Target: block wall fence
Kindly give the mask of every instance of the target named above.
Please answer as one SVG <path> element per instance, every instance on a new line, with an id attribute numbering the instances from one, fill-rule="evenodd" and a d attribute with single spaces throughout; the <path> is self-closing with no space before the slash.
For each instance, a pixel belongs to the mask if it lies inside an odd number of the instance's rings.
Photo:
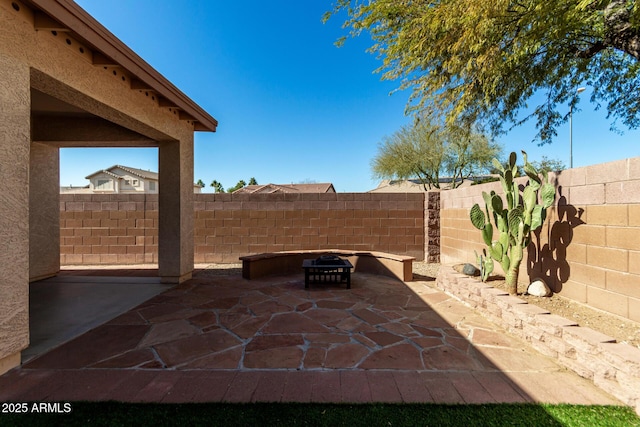
<path id="1" fill-rule="evenodd" d="M 195 194 L 195 235 L 195 263 L 234 263 L 241 256 L 259 253 L 290 250 L 339 249 L 387 252 L 414 257 L 419 260 L 425 259 L 425 194 L 329 193 L 325 194 Z M 156 263 L 158 247 L 158 196 L 149 194 L 137 195 L 60 195 L 61 216 L 61 265 L 98 264 L 125 264 Z"/>
<path id="2" fill-rule="evenodd" d="M 476 262 L 474 252 L 485 248 L 480 233 L 470 223 L 469 210 L 476 201 L 483 206 L 482 191 L 502 191 L 498 182 L 440 192 L 398 194 L 360 193 L 240 195 L 224 194 L 195 194 L 195 263 L 237 263 L 239 256 L 275 251 L 307 249 L 339 249 L 388 252 L 446 264 Z M 520 281 L 524 284 L 537 277 L 545 278 L 555 292 L 574 300 L 640 323 L 640 157 L 563 171 L 549 176 L 557 190 L 555 205 L 550 209 L 543 229 L 535 235 L 521 267 Z M 61 195 L 61 264 L 66 265 L 91 264 L 132 264 L 157 262 L 157 244 L 158 208 L 157 195 Z"/>
<path id="3" fill-rule="evenodd" d="M 548 212 L 548 218 L 542 230 L 534 238 L 525 255 L 519 277 L 521 283 L 526 283 L 537 277 L 545 278 L 554 291 L 565 297 L 640 323 L 640 157 L 568 170 L 549 175 L 556 188 L 556 203 Z M 503 193 L 498 182 L 441 192 L 440 224 L 441 262 L 449 264 L 463 262 L 476 262 L 474 250 L 479 252 L 485 247 L 480 232 L 470 224 L 469 210 L 475 202 L 484 207 L 481 191 Z"/>

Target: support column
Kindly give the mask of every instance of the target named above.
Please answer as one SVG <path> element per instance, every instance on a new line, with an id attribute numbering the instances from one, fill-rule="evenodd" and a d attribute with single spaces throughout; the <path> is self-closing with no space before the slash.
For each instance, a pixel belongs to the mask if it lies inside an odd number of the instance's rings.
<path id="1" fill-rule="evenodd" d="M 0 80 L 4 83 L 0 94 L 0 184 L 0 254 L 0 374 L 20 364 L 20 352 L 28 346 L 29 338 L 28 286 L 29 279 L 29 173 L 30 127 L 30 76 L 28 66 L 17 62 L 12 58 L 0 54 Z"/>
<path id="2" fill-rule="evenodd" d="M 425 194 L 425 260 L 429 263 L 440 263 L 440 192 L 430 191 Z"/>
<path id="3" fill-rule="evenodd" d="M 40 143 L 32 142 L 30 157 L 29 204 L 29 223 L 30 227 L 29 234 L 29 276 L 30 281 L 38 280 L 57 275 L 60 269 L 60 241 L 59 152 L 60 148 Z"/>
<path id="4" fill-rule="evenodd" d="M 158 254 L 159 274 L 163 283 L 180 283 L 191 278 L 194 266 L 194 241 L 193 166 L 193 134 L 178 142 L 159 142 L 159 209 Z"/>

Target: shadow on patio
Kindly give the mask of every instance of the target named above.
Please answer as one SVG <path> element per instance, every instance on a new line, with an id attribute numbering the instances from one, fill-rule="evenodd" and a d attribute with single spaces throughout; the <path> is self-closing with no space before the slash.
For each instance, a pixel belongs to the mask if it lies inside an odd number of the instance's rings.
<path id="1" fill-rule="evenodd" d="M 590 404 L 621 404 L 589 382 L 566 370 L 452 298 L 430 286 L 429 281 L 402 282 L 386 277 L 354 273 L 351 291 L 339 285 L 313 285 L 305 291 L 303 274 L 249 281 L 241 278 L 238 270 L 201 270 L 196 271 L 193 279 L 158 294 L 151 299 L 0 377 L 0 400 L 23 401 L 113 400 L 126 401 L 184 402 L 220 401 L 233 402 L 265 401 L 276 402 L 399 402 L 472 403 L 535 402 Z M 61 284 L 83 276 L 69 275 L 54 279 Z M 54 295 L 49 295 L 46 303 L 58 306 Z"/>

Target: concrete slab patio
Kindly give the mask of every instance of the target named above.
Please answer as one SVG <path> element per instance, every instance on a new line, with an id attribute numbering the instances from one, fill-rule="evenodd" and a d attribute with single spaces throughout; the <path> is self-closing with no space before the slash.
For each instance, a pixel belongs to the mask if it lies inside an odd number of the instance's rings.
<path id="1" fill-rule="evenodd" d="M 108 321 L 171 287 L 172 286 L 160 283 L 160 279 L 156 277 L 121 277 L 95 276 L 91 277 L 81 276 L 60 276 L 30 284 L 30 346 L 21 354 L 23 363 Z"/>
<path id="2" fill-rule="evenodd" d="M 533 402 L 621 405 L 619 401 L 541 354 L 449 296 L 432 287 L 429 281 L 402 282 L 386 277 L 354 273 L 351 291 L 339 285 L 313 285 L 305 291 L 303 274 L 247 281 L 241 278 L 239 270 L 220 271 L 201 269 L 188 281 L 163 292 L 91 330 L 33 359 L 0 377 L 0 401 L 53 401 L 102 400 L 168 402 L 419 402 L 458 403 Z M 76 272 L 74 276 L 61 276 L 49 285 L 67 287 L 92 272 Z"/>

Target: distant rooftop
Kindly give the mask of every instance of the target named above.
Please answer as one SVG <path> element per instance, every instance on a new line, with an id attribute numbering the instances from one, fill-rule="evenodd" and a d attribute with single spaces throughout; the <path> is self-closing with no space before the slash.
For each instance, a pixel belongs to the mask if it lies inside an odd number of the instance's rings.
<path id="1" fill-rule="evenodd" d="M 374 189 L 368 192 L 395 193 L 404 193 L 425 192 L 424 184 L 418 179 L 410 179 L 406 180 L 384 180 Z M 448 177 L 443 177 L 439 179 L 440 189 L 432 187 L 429 191 L 433 191 L 446 190 L 450 188 L 454 178 Z M 472 185 L 475 181 L 489 178 L 492 177 L 488 175 L 486 176 L 479 176 L 465 179 L 461 186 L 464 187 Z"/>
<path id="2" fill-rule="evenodd" d="M 128 166 L 118 165 L 113 165 L 111 167 L 97 171 L 85 177 L 85 179 L 90 179 L 97 174 L 104 173 L 108 175 L 111 175 L 117 178 L 120 178 L 120 176 L 112 172 L 113 170 L 118 168 L 123 170 L 133 175 L 143 178 L 147 179 L 158 180 L 158 173 L 150 171 L 134 168 Z"/>
<path id="3" fill-rule="evenodd" d="M 282 193 L 334 193 L 336 192 L 332 183 L 315 183 L 313 184 L 293 184 L 285 185 L 275 184 L 253 185 L 249 185 L 232 192 L 235 194 L 259 194 Z"/>

